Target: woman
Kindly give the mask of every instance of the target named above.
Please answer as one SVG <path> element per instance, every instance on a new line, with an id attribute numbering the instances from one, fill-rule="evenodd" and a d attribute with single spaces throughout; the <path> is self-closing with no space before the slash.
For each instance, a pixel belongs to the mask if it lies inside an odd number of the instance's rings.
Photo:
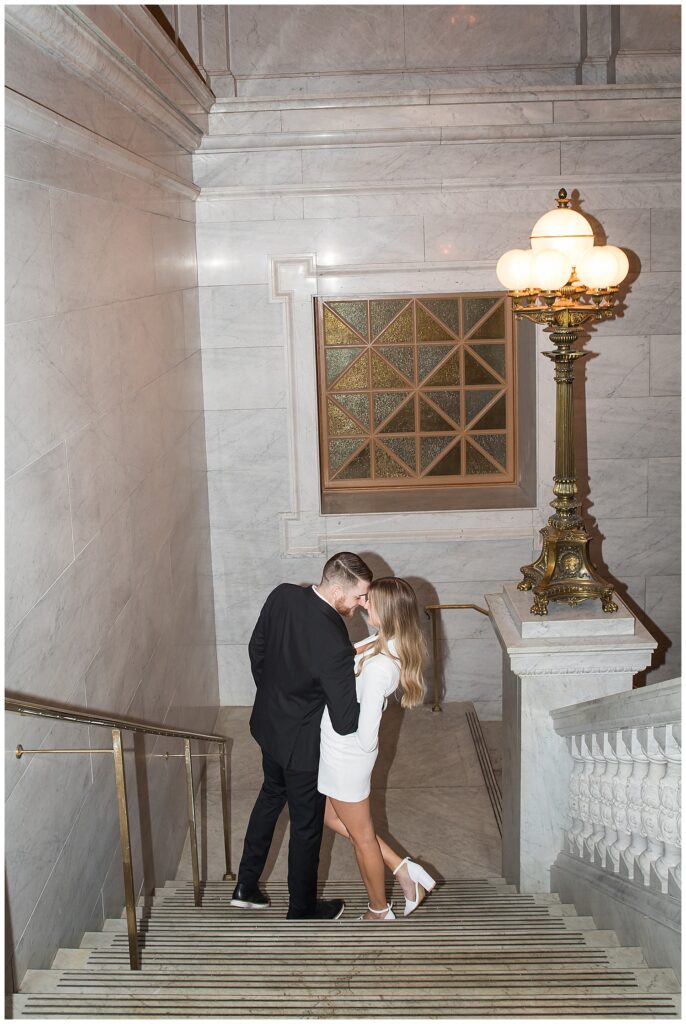
<path id="1" fill-rule="evenodd" d="M 321 726 L 321 749 L 318 788 L 326 797 L 325 825 L 352 842 L 360 871 L 368 896 L 368 909 L 361 920 L 395 920 L 392 906 L 385 900 L 384 863 L 397 877 L 405 896 L 405 916 L 410 915 L 436 883 L 421 866 L 395 853 L 375 832 L 371 816 L 369 798 L 371 773 L 378 754 L 378 731 L 382 713 L 389 697 L 400 687 L 402 707 L 414 707 L 421 703 L 425 692 L 422 674 L 424 648 L 415 593 L 405 580 L 393 576 L 372 581 L 368 594 L 368 616 L 370 625 L 378 628 L 378 633 L 358 643 L 355 666 L 360 714 L 357 733 L 341 736 L 333 730 L 328 712 L 324 711 Z"/>

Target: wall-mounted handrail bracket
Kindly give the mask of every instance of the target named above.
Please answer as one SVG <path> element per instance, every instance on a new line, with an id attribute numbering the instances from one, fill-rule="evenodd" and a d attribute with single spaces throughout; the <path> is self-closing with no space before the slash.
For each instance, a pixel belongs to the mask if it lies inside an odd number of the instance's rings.
<path id="1" fill-rule="evenodd" d="M 434 685 L 434 702 L 432 712 L 442 712 L 439 665 L 439 640 L 437 624 L 437 613 L 442 610 L 449 609 L 471 609 L 489 617 L 489 611 L 481 606 L 471 603 L 451 603 L 447 604 L 438 604 L 425 606 L 425 613 L 431 622 L 432 636 L 433 667 Z"/>

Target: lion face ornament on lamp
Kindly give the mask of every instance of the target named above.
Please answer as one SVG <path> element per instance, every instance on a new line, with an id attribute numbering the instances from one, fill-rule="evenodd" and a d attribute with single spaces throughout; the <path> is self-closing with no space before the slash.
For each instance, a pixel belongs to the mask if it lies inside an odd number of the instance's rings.
<path id="1" fill-rule="evenodd" d="M 523 578 L 517 588 L 533 591 L 532 614 L 547 615 L 549 601 L 566 601 L 573 606 L 587 599 L 600 599 L 604 612 L 616 612 L 618 607 L 613 600 L 613 585 L 601 577 L 591 562 L 588 553 L 589 537 L 581 517 L 576 478 L 573 424 L 573 363 L 585 353 L 573 349 L 584 323 L 612 318 L 618 286 L 628 273 L 629 263 L 625 253 L 614 245 L 596 246 L 590 223 L 578 212 L 571 210 L 566 190 L 558 192 L 557 207 L 540 218 L 531 232 L 531 250 L 515 249 L 505 253 L 497 263 L 496 274 L 512 298 L 515 315 L 542 325 L 556 347 L 554 351 L 544 353 L 555 365 L 556 397 L 556 424 L 554 498 L 551 504 L 555 511 L 541 531 L 543 545 L 539 557 L 531 564 L 521 568 Z"/>

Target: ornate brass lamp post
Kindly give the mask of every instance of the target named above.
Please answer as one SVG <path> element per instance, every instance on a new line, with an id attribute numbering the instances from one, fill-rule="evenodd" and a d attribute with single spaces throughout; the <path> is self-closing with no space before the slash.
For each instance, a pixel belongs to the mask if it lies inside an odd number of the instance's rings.
<path id="1" fill-rule="evenodd" d="M 545 326 L 556 350 L 544 353 L 555 365 L 556 397 L 556 430 L 553 514 L 541 532 L 543 543 L 541 552 L 534 562 L 521 568 L 523 576 L 517 589 L 534 591 L 533 614 L 547 615 L 549 601 L 565 600 L 573 606 L 587 599 L 600 598 L 604 612 L 615 612 L 618 606 L 613 600 L 613 585 L 601 577 L 591 562 L 587 550 L 589 537 L 579 511 L 575 465 L 573 421 L 573 385 L 574 363 L 586 353 L 573 349 L 584 325 L 592 321 L 610 319 L 619 285 L 628 272 L 629 264 L 625 253 L 616 246 L 595 246 L 591 225 L 581 214 L 571 209 L 566 190 L 560 189 L 556 208 L 539 219 L 531 234 L 531 250 L 512 250 L 501 256 L 496 269 L 497 276 L 512 297 L 515 315 Z"/>

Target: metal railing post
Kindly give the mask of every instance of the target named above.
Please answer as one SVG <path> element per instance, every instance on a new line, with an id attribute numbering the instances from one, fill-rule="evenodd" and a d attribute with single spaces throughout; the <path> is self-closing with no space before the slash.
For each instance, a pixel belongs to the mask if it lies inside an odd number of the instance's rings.
<path id="1" fill-rule="evenodd" d="M 432 634 L 433 665 L 434 687 L 434 703 L 432 709 L 433 712 L 442 712 L 440 700 L 441 696 L 440 689 L 439 656 L 438 632 L 436 618 L 437 609 L 431 609 L 427 610 L 431 620 Z"/>
<path id="2" fill-rule="evenodd" d="M 235 880 L 235 874 L 231 871 L 230 860 L 230 837 L 228 811 L 228 786 L 226 760 L 226 743 L 224 742 L 220 745 L 219 755 L 222 813 L 225 855 L 225 869 L 224 880 Z"/>
<path id="3" fill-rule="evenodd" d="M 122 734 L 120 728 L 112 728 L 112 735 L 116 788 L 119 818 L 121 848 L 126 910 L 130 968 L 134 970 L 140 970 L 133 872 L 127 798 Z"/>
<path id="4" fill-rule="evenodd" d="M 201 901 L 196 824 L 195 803 L 191 747 L 191 742 L 189 738 L 184 738 L 184 744 L 188 807 L 188 817 L 194 899 L 195 906 L 201 906 Z"/>

